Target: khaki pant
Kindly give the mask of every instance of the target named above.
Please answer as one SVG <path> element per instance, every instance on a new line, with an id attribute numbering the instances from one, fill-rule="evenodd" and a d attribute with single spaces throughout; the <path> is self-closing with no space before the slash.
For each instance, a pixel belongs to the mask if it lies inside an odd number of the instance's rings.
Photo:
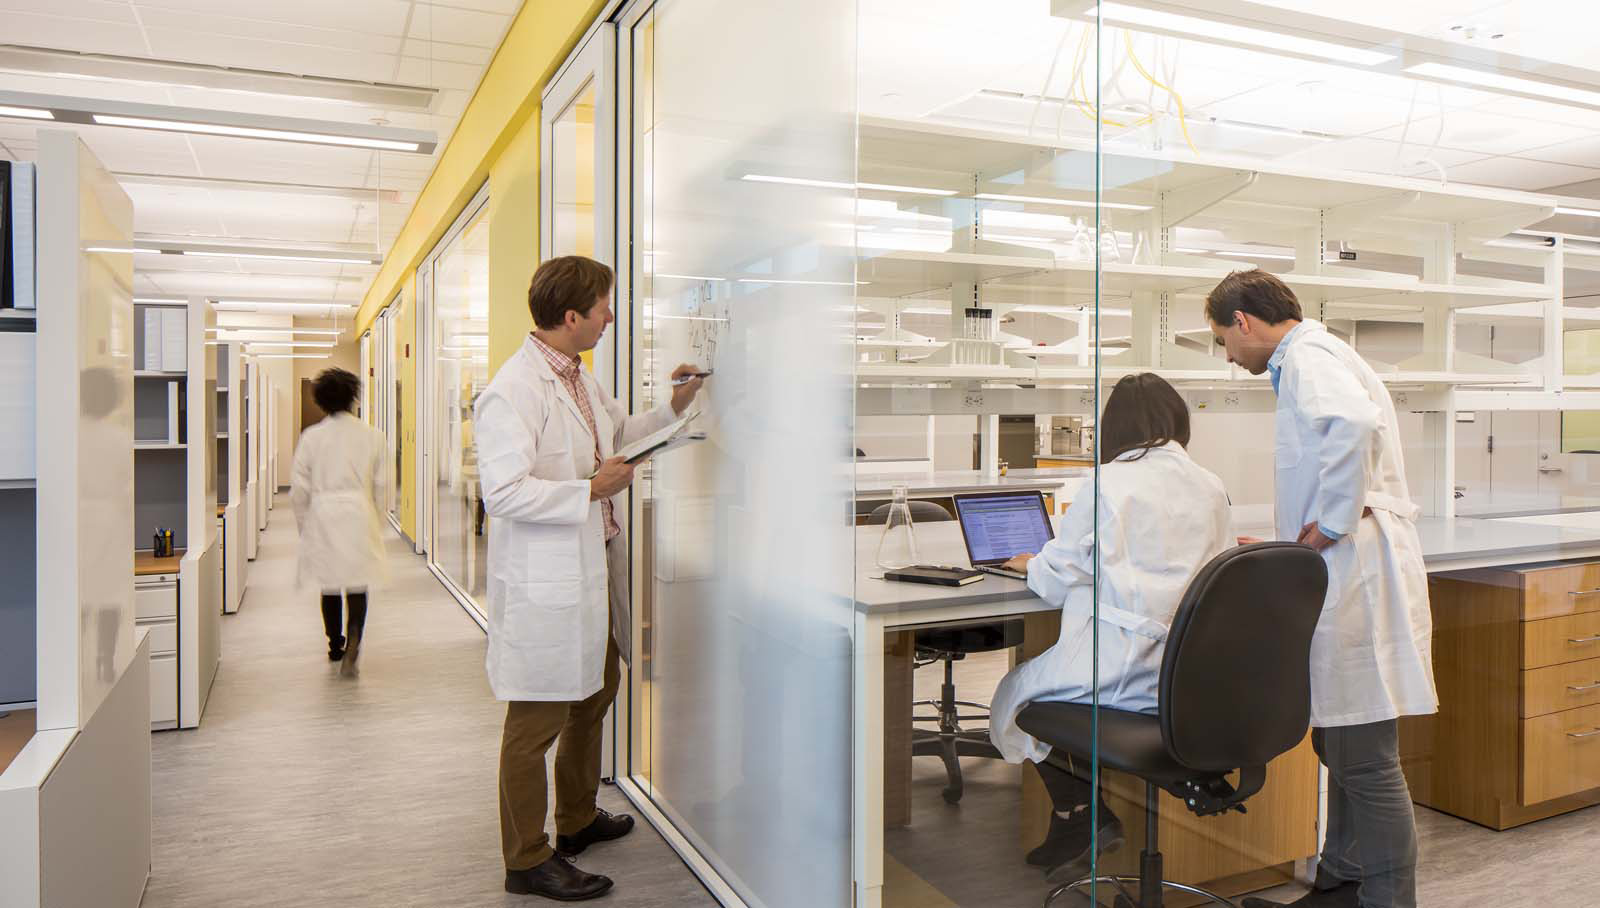
<path id="1" fill-rule="evenodd" d="M 499 787 L 502 841 L 506 869 L 527 870 L 547 861 L 554 854 L 545 826 L 548 808 L 546 754 L 551 744 L 559 738 L 555 762 L 555 824 L 558 835 L 573 835 L 588 826 L 596 818 L 596 798 L 600 776 L 604 718 L 618 690 L 620 675 L 618 650 L 614 639 L 608 639 L 603 685 L 600 691 L 581 701 L 509 701 L 502 740 Z"/>

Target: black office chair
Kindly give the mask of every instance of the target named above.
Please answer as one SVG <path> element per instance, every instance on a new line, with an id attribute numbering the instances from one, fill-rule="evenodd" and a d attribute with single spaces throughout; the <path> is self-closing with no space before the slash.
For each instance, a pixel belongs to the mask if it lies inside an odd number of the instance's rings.
<path id="1" fill-rule="evenodd" d="M 958 804 L 964 792 L 964 782 L 959 760 L 961 756 L 999 760 L 1000 754 L 991 742 L 987 728 L 963 729 L 960 721 L 989 721 L 988 704 L 957 699 L 953 679 L 953 664 L 970 654 L 1005 649 L 1021 645 L 1025 623 L 1020 618 L 982 624 L 926 628 L 915 630 L 915 668 L 939 662 L 944 664 L 944 679 L 939 700 L 915 700 L 912 707 L 933 707 L 937 715 L 913 717 L 913 722 L 938 723 L 938 731 L 913 729 L 912 756 L 938 756 L 944 761 L 948 783 L 941 793 L 947 803 Z M 948 511 L 936 503 L 922 500 L 910 500 L 912 524 L 953 520 Z M 867 525 L 881 525 L 886 523 L 891 505 L 875 508 L 868 516 Z M 982 712 L 964 714 L 958 712 L 962 706 Z"/>
<path id="2" fill-rule="evenodd" d="M 1157 716 L 1104 708 L 1098 711 L 1098 759 L 1102 767 L 1135 775 L 1146 781 L 1146 839 L 1138 877 L 1098 876 L 1059 886 L 1044 900 L 1046 908 L 1061 894 L 1097 883 L 1116 887 L 1118 908 L 1161 908 L 1163 886 L 1196 895 L 1228 908 L 1233 904 L 1215 893 L 1164 880 L 1158 841 L 1160 790 L 1170 792 L 1198 817 L 1245 809 L 1242 802 L 1262 789 L 1268 762 L 1299 744 L 1308 731 L 1310 712 L 1309 652 L 1326 591 L 1327 575 L 1323 559 L 1309 547 L 1293 543 L 1269 542 L 1233 548 L 1210 561 L 1188 586 L 1168 634 L 1160 676 Z M 1018 714 L 1019 727 L 1053 748 L 1050 759 L 1065 767 L 1068 754 L 1087 761 L 1095 749 L 1096 713 L 1088 704 L 1034 702 Z M 1240 772 L 1237 787 L 1226 780 L 1233 770 Z M 1139 886 L 1137 900 L 1126 888 L 1131 882 Z"/>

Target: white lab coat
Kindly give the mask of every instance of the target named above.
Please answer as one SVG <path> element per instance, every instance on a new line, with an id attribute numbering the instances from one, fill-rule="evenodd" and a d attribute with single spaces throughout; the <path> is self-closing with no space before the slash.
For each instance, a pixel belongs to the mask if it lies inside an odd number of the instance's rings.
<path id="1" fill-rule="evenodd" d="M 304 430 L 295 449 L 290 496 L 299 530 L 298 581 L 301 588 L 327 592 L 374 587 L 386 577 L 377 503 L 385 500 L 385 442 L 382 434 L 347 411 L 329 416 Z"/>
<path id="2" fill-rule="evenodd" d="M 991 703 L 990 738 L 1008 762 L 1042 761 L 1052 749 L 1016 727 L 1016 716 L 1030 701 L 1091 702 L 1096 686 L 1103 707 L 1151 713 L 1157 709 L 1159 677 L 1167 632 L 1188 584 L 1206 563 L 1235 544 L 1226 492 L 1220 479 L 1194 462 L 1175 441 L 1138 457 L 1134 451 L 1100 468 L 1097 534 L 1095 484 L 1084 484 L 1061 519 L 1058 533 L 1028 565 L 1028 587 L 1048 603 L 1062 607 L 1060 638 L 1054 646 L 1005 675 Z M 1094 596 L 1094 551 L 1097 535 L 1100 549 L 1099 602 Z M 1098 679 L 1094 653 L 1094 621 L 1099 620 Z"/>
<path id="3" fill-rule="evenodd" d="M 594 440 L 574 400 L 530 337 L 498 372 L 475 404 L 475 432 L 483 501 L 489 520 L 488 563 L 489 639 L 486 666 L 491 687 L 498 700 L 579 701 L 602 688 L 607 636 L 614 636 L 624 657 L 629 651 L 631 616 L 627 584 L 609 582 L 608 577 L 626 577 L 626 535 L 617 537 L 608 554 L 600 502 L 590 500 L 589 478 L 594 474 Z M 644 415 L 631 416 L 584 370 L 580 381 L 588 393 L 604 457 L 611 456 L 616 447 L 663 428 L 676 417 L 667 403 Z M 621 495 L 614 499 L 615 519 L 626 528 L 626 509 Z"/>
<path id="4" fill-rule="evenodd" d="M 1435 712 L 1438 704 L 1432 669 L 1432 624 L 1425 569 L 1414 521 L 1418 511 L 1407 490 L 1397 421 L 1391 398 L 1375 372 L 1353 349 L 1310 319 L 1285 347 L 1279 377 L 1275 438 L 1277 536 L 1285 540 L 1296 540 L 1305 524 L 1315 522 L 1333 532 L 1348 534 L 1323 552 L 1330 584 L 1311 648 L 1312 726 L 1349 726 Z"/>

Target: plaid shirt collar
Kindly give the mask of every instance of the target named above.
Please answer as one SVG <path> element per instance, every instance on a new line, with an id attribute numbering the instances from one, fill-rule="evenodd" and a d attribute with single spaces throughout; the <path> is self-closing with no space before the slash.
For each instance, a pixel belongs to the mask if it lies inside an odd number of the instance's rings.
<path id="1" fill-rule="evenodd" d="M 569 355 L 556 349 L 540 339 L 534 334 L 530 332 L 528 336 L 531 343 L 544 357 L 558 378 L 568 382 L 575 382 L 579 375 L 581 367 L 581 358 Z"/>

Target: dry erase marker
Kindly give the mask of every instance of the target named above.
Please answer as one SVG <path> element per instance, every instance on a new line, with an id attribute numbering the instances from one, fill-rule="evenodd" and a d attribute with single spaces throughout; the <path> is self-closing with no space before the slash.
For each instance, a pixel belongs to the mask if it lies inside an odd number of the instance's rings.
<path id="1" fill-rule="evenodd" d="M 684 385 L 697 378 L 705 378 L 710 376 L 714 373 L 714 369 L 701 372 L 691 373 L 671 381 L 671 385 L 678 386 Z"/>

